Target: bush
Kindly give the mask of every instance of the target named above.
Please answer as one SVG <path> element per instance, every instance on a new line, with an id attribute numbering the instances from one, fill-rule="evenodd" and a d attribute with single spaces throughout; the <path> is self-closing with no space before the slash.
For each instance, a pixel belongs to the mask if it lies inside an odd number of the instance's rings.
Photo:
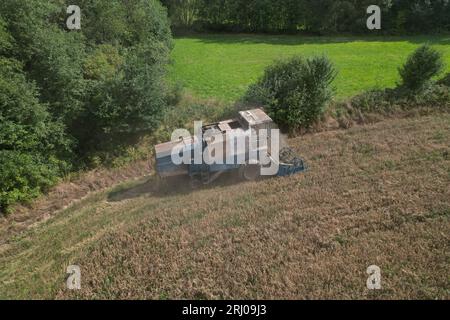
<path id="1" fill-rule="evenodd" d="M 406 64 L 399 70 L 402 80 L 402 85 L 406 88 L 412 91 L 420 91 L 429 83 L 431 79 L 441 71 L 443 67 L 442 55 L 438 52 L 427 45 L 423 45 L 408 57 Z"/>
<path id="2" fill-rule="evenodd" d="M 0 150 L 0 166 L 2 169 L 0 172 L 0 212 L 9 212 L 10 206 L 17 202 L 26 202 L 36 197 L 56 183 L 60 174 L 61 162 L 54 158 L 48 158 L 35 153 L 23 152 L 8 150 Z"/>
<path id="3" fill-rule="evenodd" d="M 184 92 L 184 88 L 180 81 L 175 83 L 171 84 L 167 87 L 167 95 L 166 93 L 167 99 L 167 104 L 170 106 L 174 106 L 178 105 L 181 101 L 183 97 Z"/>
<path id="4" fill-rule="evenodd" d="M 298 56 L 296 56 L 288 60 L 277 62 L 267 68 L 263 76 L 256 84 L 251 86 L 244 98 L 244 102 L 252 104 L 261 104 L 266 107 L 270 115 L 275 122 L 282 127 L 292 132 L 300 128 L 305 128 L 310 126 L 319 119 L 324 112 L 328 102 L 332 99 L 333 93 L 331 84 L 337 74 L 334 67 L 327 57 L 313 57 L 306 60 Z"/>
<path id="5" fill-rule="evenodd" d="M 363 112 L 388 113 L 392 111 L 393 105 L 395 103 L 397 94 L 396 94 L 395 90 L 389 89 L 373 89 L 362 93 L 355 96 L 350 99 L 351 106 Z"/>
<path id="6" fill-rule="evenodd" d="M 447 75 L 438 82 L 438 84 L 448 86 L 446 87 L 450 87 L 450 73 L 447 74 Z"/>
<path id="7" fill-rule="evenodd" d="M 60 171 L 66 164 L 62 161 L 57 160 L 57 158 L 67 158 L 69 154 L 69 142 L 64 133 L 64 128 L 61 123 L 52 121 L 45 105 L 39 103 L 35 86 L 28 82 L 20 69 L 20 65 L 17 61 L 0 58 L 0 169 L 0 211 L 6 211 L 10 205 L 18 201 L 23 201 L 31 199 L 53 184 L 60 175 Z"/>
<path id="8" fill-rule="evenodd" d="M 446 86 L 439 84 L 432 85 L 421 91 L 420 94 L 411 94 L 411 92 L 405 92 L 402 88 L 375 90 L 370 90 L 353 97 L 348 102 L 337 103 L 337 109 L 346 111 L 351 113 L 353 109 L 365 114 L 369 113 L 386 114 L 390 114 L 401 111 L 407 111 L 415 109 L 424 109 L 431 108 L 431 110 L 449 110 L 450 106 L 450 92 Z M 348 111 L 348 106 L 352 107 Z M 359 115 L 357 113 L 353 115 Z"/>

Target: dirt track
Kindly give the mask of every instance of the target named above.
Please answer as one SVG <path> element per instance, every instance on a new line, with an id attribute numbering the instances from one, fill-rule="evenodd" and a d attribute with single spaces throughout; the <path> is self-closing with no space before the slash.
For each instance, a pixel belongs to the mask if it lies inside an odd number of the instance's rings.
<path id="1" fill-rule="evenodd" d="M 226 179 L 208 189 L 191 192 L 181 183 L 169 186 L 156 185 L 156 180 L 132 182 L 109 192 L 100 192 L 78 203 L 41 225 L 15 239 L 0 255 L 0 297 L 115 298 L 147 298 L 154 299 L 177 298 L 279 298 L 283 299 L 328 298 L 450 298 L 450 115 L 384 121 L 375 125 L 303 136 L 289 141 L 296 151 L 305 157 L 310 167 L 308 174 L 287 178 L 268 179 L 259 182 L 234 184 Z M 75 294 L 64 289 L 65 268 L 69 264 L 79 264 L 82 271 L 82 289 Z M 383 290 L 371 293 L 366 289 L 367 267 L 374 264 L 381 267 Z"/>

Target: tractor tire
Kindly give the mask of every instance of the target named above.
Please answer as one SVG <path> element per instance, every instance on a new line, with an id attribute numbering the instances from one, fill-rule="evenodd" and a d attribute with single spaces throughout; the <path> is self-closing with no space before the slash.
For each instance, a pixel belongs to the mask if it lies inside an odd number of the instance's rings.
<path id="1" fill-rule="evenodd" d="M 190 180 L 190 186 L 192 190 L 196 190 L 200 189 L 203 185 L 202 181 L 197 177 L 191 177 Z"/>
<path id="2" fill-rule="evenodd" d="M 259 179 L 261 175 L 261 169 L 260 165 L 252 164 L 248 164 L 246 165 L 241 167 L 240 174 L 242 178 L 243 179 L 247 181 L 255 181 Z"/>

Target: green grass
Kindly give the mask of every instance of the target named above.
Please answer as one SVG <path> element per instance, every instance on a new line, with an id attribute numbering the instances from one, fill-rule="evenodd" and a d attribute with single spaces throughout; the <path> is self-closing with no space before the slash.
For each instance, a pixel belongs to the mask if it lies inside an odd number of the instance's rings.
<path id="1" fill-rule="evenodd" d="M 274 60 L 298 54 L 308 56 L 316 54 L 326 54 L 331 58 L 339 71 L 335 84 L 338 99 L 349 97 L 368 89 L 376 88 L 393 87 L 399 79 L 398 69 L 413 50 L 422 44 L 429 43 L 444 54 L 447 72 L 450 71 L 450 36 L 390 37 L 314 37 L 292 36 L 236 35 L 198 35 L 200 36 L 181 37 L 175 39 L 175 47 L 172 55 L 173 63 L 170 70 L 170 79 L 174 82 L 181 82 L 190 93 L 203 98 L 215 98 L 228 102 L 239 98 L 246 90 L 249 84 L 254 82 L 262 75 L 264 68 Z"/>

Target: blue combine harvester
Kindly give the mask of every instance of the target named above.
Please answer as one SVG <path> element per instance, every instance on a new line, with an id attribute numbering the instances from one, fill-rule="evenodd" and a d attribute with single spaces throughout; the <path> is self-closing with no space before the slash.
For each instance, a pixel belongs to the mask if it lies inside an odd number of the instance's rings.
<path id="1" fill-rule="evenodd" d="M 271 131 L 277 128 L 272 119 L 261 109 L 240 112 L 238 118 L 204 126 L 201 130 L 202 132 L 201 138 L 194 136 L 185 137 L 178 140 L 161 144 L 155 147 L 157 173 L 163 178 L 177 176 L 189 176 L 193 186 L 206 185 L 217 179 L 221 174 L 231 171 L 238 171 L 241 177 L 246 180 L 252 181 L 260 178 L 262 165 L 258 157 L 254 158 L 250 155 L 258 154 L 263 150 L 271 163 L 265 167 L 275 164 L 277 169 L 272 175 L 281 176 L 287 176 L 306 171 L 306 166 L 303 160 L 299 157 L 287 146 L 279 147 L 279 159 L 272 158 L 271 142 Z M 224 160 L 218 163 L 206 158 L 208 153 L 204 150 L 223 150 L 223 156 Z M 257 143 L 249 143 L 249 139 L 243 144 L 238 144 L 237 139 L 230 143 L 231 138 L 248 138 L 251 131 L 256 134 Z M 176 154 L 183 158 L 187 154 L 188 161 L 181 164 L 175 164 L 172 155 L 176 149 Z M 230 145 L 233 149 L 231 161 L 224 161 L 230 153 Z M 200 162 L 195 155 L 195 150 L 200 150 Z M 258 135 L 261 131 L 266 131 L 265 135 Z M 261 143 L 262 139 L 267 139 L 266 143 Z"/>

